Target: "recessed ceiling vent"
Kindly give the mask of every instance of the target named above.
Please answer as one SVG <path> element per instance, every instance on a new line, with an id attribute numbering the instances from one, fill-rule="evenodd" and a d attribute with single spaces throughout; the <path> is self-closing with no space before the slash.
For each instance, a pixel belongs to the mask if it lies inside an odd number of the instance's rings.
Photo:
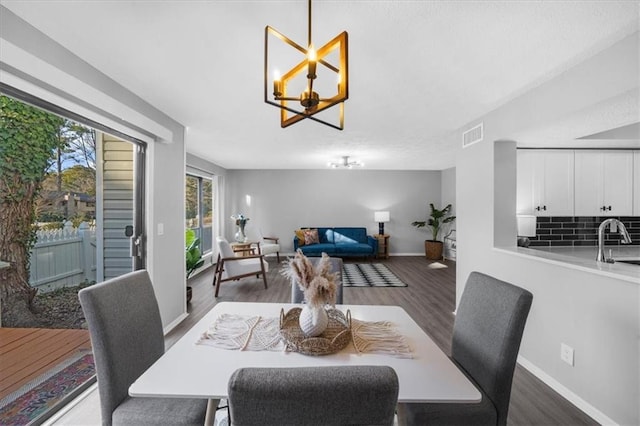
<path id="1" fill-rule="evenodd" d="M 464 132 L 462 136 L 462 140 L 463 148 L 465 148 L 475 143 L 479 142 L 483 140 L 483 123 L 481 123 L 476 126 Z"/>

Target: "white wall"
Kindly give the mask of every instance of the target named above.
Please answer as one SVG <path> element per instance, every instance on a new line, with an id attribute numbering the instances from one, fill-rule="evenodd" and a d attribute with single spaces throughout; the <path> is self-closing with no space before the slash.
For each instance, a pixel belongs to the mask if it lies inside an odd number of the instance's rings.
<path id="1" fill-rule="evenodd" d="M 184 131 L 184 127 L 31 26 L 4 7 L 0 5 L 0 81 L 122 132 L 147 142 L 149 146 L 147 161 L 147 247 L 148 253 L 147 268 L 151 275 L 165 328 L 171 327 L 186 314 L 184 243 Z M 164 224 L 164 235 L 157 235 L 158 224 Z"/>
<path id="2" fill-rule="evenodd" d="M 469 272 L 477 270 L 528 289 L 534 294 L 533 305 L 525 330 L 520 354 L 530 369 L 602 423 L 614 423 L 636 425 L 640 423 L 640 281 L 636 284 L 508 253 L 494 249 L 494 244 L 514 247 L 516 234 L 515 213 L 515 143 L 507 140 L 524 129 L 543 126 L 545 122 L 556 122 L 567 116 L 573 116 L 606 99 L 614 99 L 624 93 L 638 91 L 639 59 L 638 32 L 552 80 L 538 87 L 483 117 L 485 134 L 484 141 L 459 150 L 456 163 L 458 260 L 457 265 L 457 297 L 459 301 Z M 560 360 L 560 343 L 567 343 L 575 349 L 575 366 L 571 367 Z M 451 137 L 450 143 L 460 145 L 462 129 Z"/>
<path id="3" fill-rule="evenodd" d="M 391 235 L 390 242 L 390 254 L 424 254 L 424 242 L 428 234 L 423 230 L 417 230 L 410 225 L 413 220 L 425 220 L 428 213 L 428 202 L 440 203 L 441 197 L 441 175 L 439 171 L 388 171 L 340 170 L 229 170 L 227 174 L 227 214 L 242 213 L 250 218 L 248 226 L 261 227 L 264 234 L 280 237 L 283 251 L 289 253 L 293 251 L 293 230 L 305 226 L 365 226 L 371 235 L 378 233 L 378 225 L 374 220 L 374 211 L 385 210 L 390 211 L 390 222 L 385 224 L 385 232 Z M 227 218 L 226 238 L 232 239 L 235 231 L 231 219 Z"/>
<path id="4" fill-rule="evenodd" d="M 451 203 L 452 207 L 450 214 L 455 216 L 456 212 L 456 171 L 455 167 L 441 171 L 441 203 L 440 201 L 441 208 Z"/>

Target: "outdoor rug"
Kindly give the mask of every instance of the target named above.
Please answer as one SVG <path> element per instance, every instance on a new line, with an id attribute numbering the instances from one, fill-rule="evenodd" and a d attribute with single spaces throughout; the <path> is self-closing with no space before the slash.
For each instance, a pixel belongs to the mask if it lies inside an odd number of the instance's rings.
<path id="1" fill-rule="evenodd" d="M 346 263 L 343 266 L 342 277 L 343 287 L 407 287 L 408 285 L 402 281 L 382 263 L 358 263 L 356 264 Z"/>
<path id="2" fill-rule="evenodd" d="M 70 398 L 74 397 L 89 384 L 89 380 L 95 375 L 95 368 L 92 353 L 82 352 L 60 364 L 50 371 L 35 379 L 11 394 L 0 400 L 0 425 L 27 425 L 33 422 L 38 423 L 47 412 L 58 404 Z"/>

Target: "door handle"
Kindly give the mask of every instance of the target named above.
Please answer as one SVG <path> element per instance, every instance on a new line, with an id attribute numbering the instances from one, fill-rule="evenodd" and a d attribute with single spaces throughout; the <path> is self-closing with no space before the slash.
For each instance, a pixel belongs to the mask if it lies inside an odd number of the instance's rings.
<path id="1" fill-rule="evenodd" d="M 137 236 L 130 238 L 130 256 L 133 257 L 137 257 L 141 259 L 142 259 L 143 255 L 143 247 L 142 240 L 143 236 L 141 235 L 137 235 Z"/>

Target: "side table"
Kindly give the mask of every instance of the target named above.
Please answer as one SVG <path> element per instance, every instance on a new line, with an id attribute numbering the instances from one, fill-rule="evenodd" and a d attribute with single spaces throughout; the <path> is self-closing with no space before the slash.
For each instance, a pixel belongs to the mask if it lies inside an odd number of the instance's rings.
<path id="1" fill-rule="evenodd" d="M 390 235 L 388 234 L 375 234 L 374 236 L 378 241 L 378 252 L 377 257 L 380 258 L 389 258 L 389 241 Z"/>

